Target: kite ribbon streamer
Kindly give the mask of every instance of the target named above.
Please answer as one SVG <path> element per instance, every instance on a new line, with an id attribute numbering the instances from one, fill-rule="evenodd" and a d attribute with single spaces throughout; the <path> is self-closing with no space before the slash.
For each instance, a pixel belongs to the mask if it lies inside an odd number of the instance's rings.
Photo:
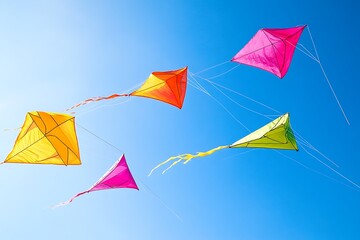
<path id="1" fill-rule="evenodd" d="M 191 154 L 183 154 L 176 156 L 171 157 L 165 161 L 159 164 L 154 168 L 151 171 L 149 175 L 155 170 L 161 166 L 171 161 L 173 161 L 171 165 L 166 169 L 162 172 L 164 173 L 179 162 L 184 161 L 183 163 L 185 164 L 194 158 L 203 157 L 210 155 L 219 150 L 227 148 L 264 148 L 290 150 L 298 150 L 295 138 L 292 130 L 291 130 L 289 113 L 286 113 L 269 123 L 255 131 L 242 138 L 234 143 L 230 145 L 220 146 L 212 149 L 206 152 L 199 152 L 195 155 Z"/>
<path id="2" fill-rule="evenodd" d="M 77 104 L 68 109 L 65 110 L 68 111 L 73 109 L 84 105 L 90 102 L 95 102 L 103 100 L 108 100 L 124 96 L 124 97 L 129 96 L 131 95 L 129 94 L 111 94 L 113 95 L 102 97 L 94 97 L 84 100 L 84 101 Z"/>
<path id="3" fill-rule="evenodd" d="M 205 152 L 199 152 L 196 154 L 183 154 L 176 156 L 171 157 L 154 167 L 149 174 L 149 176 L 158 168 L 167 163 L 171 161 L 174 161 L 169 167 L 162 172 L 163 173 L 164 173 L 178 163 L 182 161 L 184 161 L 183 164 L 185 164 L 187 163 L 194 158 L 203 157 L 210 155 L 219 150 L 227 148 L 230 148 L 230 146 L 221 146 L 217 147 Z"/>
<path id="4" fill-rule="evenodd" d="M 86 190 L 88 191 L 81 192 L 77 194 L 73 197 L 67 201 L 65 202 L 60 203 L 52 207 L 55 208 L 60 207 L 66 205 L 70 203 L 76 198 L 84 194 L 86 194 L 90 192 L 90 190 Z"/>

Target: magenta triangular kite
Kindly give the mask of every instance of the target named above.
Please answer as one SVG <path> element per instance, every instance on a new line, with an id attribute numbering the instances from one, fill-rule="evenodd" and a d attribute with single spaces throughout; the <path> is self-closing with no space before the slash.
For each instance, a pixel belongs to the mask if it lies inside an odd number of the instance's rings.
<path id="1" fill-rule="evenodd" d="M 66 202 L 61 203 L 58 205 L 56 207 L 68 204 L 72 202 L 76 198 L 82 195 L 90 192 L 102 190 L 120 188 L 131 188 L 139 190 L 139 189 L 130 171 L 125 158 L 125 155 L 121 155 L 123 156 L 117 160 L 111 168 L 88 190 L 79 193 Z"/>
<path id="2" fill-rule="evenodd" d="M 306 25 L 305 26 L 301 26 L 289 28 L 266 28 L 260 29 L 248 43 L 231 59 L 231 61 L 259 68 L 272 73 L 282 79 L 286 74 L 289 68 L 298 41 Z"/>

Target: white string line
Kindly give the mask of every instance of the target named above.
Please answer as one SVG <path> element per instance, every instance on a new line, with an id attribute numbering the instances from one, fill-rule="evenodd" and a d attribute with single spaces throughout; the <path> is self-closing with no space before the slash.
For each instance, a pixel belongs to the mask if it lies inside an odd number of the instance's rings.
<path id="1" fill-rule="evenodd" d="M 302 146 L 302 149 L 314 158 L 319 162 L 335 173 L 355 186 L 360 189 L 360 186 L 358 185 L 354 182 L 337 171 L 325 163 L 315 156 L 313 155 L 304 148 Z"/>
<path id="2" fill-rule="evenodd" d="M 210 95 L 208 91 L 191 75 L 189 75 L 190 79 L 187 80 L 191 80 L 195 82 L 199 89 L 198 90 L 208 95 Z"/>
<path id="3" fill-rule="evenodd" d="M 289 159 L 293 161 L 306 169 L 322 176 L 332 180 L 343 185 L 348 187 L 354 190 L 359 191 L 359 190 L 350 185 L 347 184 L 329 176 L 316 170 L 311 168 L 300 162 L 280 152 L 281 151 L 273 150 L 284 157 Z"/>
<path id="4" fill-rule="evenodd" d="M 196 81 L 196 83 L 202 90 L 208 94 L 210 93 L 197 81 L 197 80 L 191 72 L 189 72 L 190 77 L 195 83 Z"/>
<path id="5" fill-rule="evenodd" d="M 310 50 L 307 49 L 304 45 L 299 42 L 298 41 L 297 45 L 301 46 L 305 52 L 306 51 L 311 57 L 311 59 L 312 59 L 317 62 L 318 62 L 318 59 L 312 54 Z M 301 51 L 300 47 L 299 50 Z"/>
<path id="6" fill-rule="evenodd" d="M 319 63 L 319 61 L 316 57 L 312 55 L 310 51 L 303 46 L 302 44 L 298 43 L 297 44 L 297 45 L 295 45 L 286 39 L 285 40 L 286 42 L 297 49 L 310 58 L 316 62 Z M 301 45 L 306 51 L 306 52 L 302 49 L 297 46 L 298 45 Z"/>
<path id="7" fill-rule="evenodd" d="M 137 177 L 137 178 L 144 187 L 145 185 L 145 189 L 151 194 L 157 198 L 163 206 L 168 209 L 171 213 L 175 215 L 175 217 L 179 219 L 181 221 L 183 221 L 179 215 L 172 209 L 157 195 L 142 181 L 142 179 Z M 117 151 L 121 154 L 124 152 L 118 148 L 114 145 L 102 138 L 92 132 L 84 127 L 77 123 L 75 124 L 84 130 L 88 133 L 100 140 Z"/>
<path id="8" fill-rule="evenodd" d="M 195 75 L 198 74 L 205 72 L 212 69 L 223 65 L 227 63 L 232 62 L 228 60 L 227 61 L 217 64 L 202 70 L 195 73 L 194 73 Z"/>
<path id="9" fill-rule="evenodd" d="M 202 93 L 208 94 L 208 93 L 204 91 L 198 87 L 197 88 L 196 84 L 193 84 L 190 80 L 189 78 L 188 80 L 188 84 L 199 91 L 204 92 Z"/>
<path id="10" fill-rule="evenodd" d="M 189 73 L 189 77 L 188 81 L 193 84 L 201 91 L 207 94 L 208 94 L 208 93 L 204 87 L 190 74 L 192 73 Z"/>
<path id="11" fill-rule="evenodd" d="M 154 196 L 155 196 L 157 200 L 161 202 L 163 206 L 169 210 L 167 211 L 169 211 L 175 216 L 182 222 L 183 222 L 182 218 L 171 208 L 156 194 L 139 178 L 138 179 L 140 182 L 145 188 L 149 192 Z"/>
<path id="12" fill-rule="evenodd" d="M 327 160 L 333 164 L 337 167 L 339 167 L 339 166 L 336 162 L 332 160 L 316 148 L 303 137 L 295 130 L 293 129 L 294 132 L 297 138 L 302 140 L 306 143 L 307 147 L 313 150 L 319 154 Z"/>
<path id="13" fill-rule="evenodd" d="M 239 120 L 233 115 L 231 111 L 226 108 L 222 103 L 209 93 L 210 94 L 206 94 L 210 97 L 225 110 L 231 117 L 243 127 L 249 132 L 251 131 Z M 195 89 L 197 89 L 196 87 Z"/>
<path id="14" fill-rule="evenodd" d="M 249 132 L 250 132 L 250 129 L 249 129 L 239 120 L 233 115 L 231 111 L 226 108 L 223 104 L 210 94 L 209 96 L 221 106 L 232 118 L 233 116 L 233 119 L 237 122 Z"/>
<path id="15" fill-rule="evenodd" d="M 237 65 L 226 71 L 222 73 L 218 74 L 214 76 L 208 77 L 208 79 L 214 79 L 224 75 L 232 71 L 236 68 L 240 66 L 240 64 L 237 64 Z"/>
<path id="16" fill-rule="evenodd" d="M 263 103 L 249 97 L 241 93 L 229 88 L 215 82 L 211 81 L 206 78 L 199 76 L 198 76 L 199 78 L 208 82 L 219 87 L 229 91 L 235 94 L 247 99 L 264 107 L 276 113 L 281 114 L 281 112 Z"/>
<path id="17" fill-rule="evenodd" d="M 320 60 L 315 43 L 314 41 L 309 27 L 307 27 L 310 37 L 312 43 L 315 51 L 316 57 L 317 55 L 318 62 L 325 78 L 332 92 L 334 97 L 335 97 L 337 103 L 344 117 L 348 124 L 349 126 L 350 124 L 350 123 L 341 105 L 333 88 L 331 84 L 323 67 Z"/>
<path id="18" fill-rule="evenodd" d="M 243 127 L 249 132 L 251 131 L 237 118 L 236 118 L 234 114 L 229 110 L 218 100 L 211 94 L 206 90 L 208 96 L 210 97 L 220 105 L 231 117 Z M 195 77 L 191 76 L 192 78 L 196 80 Z M 198 84 L 201 86 L 202 86 L 199 82 Z"/>
<path id="19" fill-rule="evenodd" d="M 334 165 L 334 166 L 339 167 L 339 165 L 338 165 L 333 161 L 325 155 L 319 151 L 311 145 L 310 146 L 302 141 L 302 140 L 298 138 L 298 136 L 296 136 L 297 138 L 297 142 L 303 147 L 306 147 L 316 152 L 320 155 L 325 159 Z M 309 155 L 312 157 L 313 157 L 313 155 Z M 307 150 L 306 153 L 308 153 Z"/>
<path id="20" fill-rule="evenodd" d="M 266 118 L 270 119 L 272 118 L 270 118 L 265 115 L 261 113 L 246 107 L 242 105 L 236 101 L 234 100 L 222 91 L 217 87 L 214 85 L 212 86 L 227 98 L 234 103 L 240 107 L 253 113 L 257 114 Z"/>
<path id="21" fill-rule="evenodd" d="M 252 148 L 254 149 L 250 149 L 237 154 L 235 154 L 221 159 L 224 160 L 234 158 L 238 156 L 247 154 L 248 153 L 259 149 Z"/>

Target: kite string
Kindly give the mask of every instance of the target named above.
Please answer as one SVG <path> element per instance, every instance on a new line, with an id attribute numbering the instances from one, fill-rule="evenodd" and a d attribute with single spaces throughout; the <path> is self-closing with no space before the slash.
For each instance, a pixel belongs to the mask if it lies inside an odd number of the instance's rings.
<path id="1" fill-rule="evenodd" d="M 296 160 L 295 159 L 288 156 L 283 153 L 279 152 L 281 151 L 273 150 L 280 155 L 293 161 L 306 169 L 322 176 L 332 180 L 343 185 L 348 187 L 354 190 L 359 191 L 359 190 L 350 185 L 347 184 L 329 176 L 316 170 L 311 168 L 300 162 Z"/>
<path id="2" fill-rule="evenodd" d="M 242 126 L 249 132 L 251 131 L 239 120 L 235 117 L 233 113 L 229 110 L 218 100 L 208 92 L 207 96 L 208 95 L 210 97 L 225 110 L 232 118 Z M 191 77 L 195 79 L 193 76 L 189 75 Z M 199 83 L 198 84 L 201 86 Z"/>
<path id="3" fill-rule="evenodd" d="M 248 128 L 236 117 L 234 115 L 229 109 L 224 106 L 224 104 L 223 104 L 213 96 L 210 94 L 209 96 L 219 105 L 235 120 L 237 122 L 249 132 L 251 132 L 249 128 Z"/>
<path id="4" fill-rule="evenodd" d="M 293 128 L 292 128 L 298 140 L 302 141 L 305 144 L 302 144 L 306 146 L 310 149 L 311 149 L 319 154 L 331 163 L 335 165 L 336 167 L 340 167 L 339 166 L 336 162 L 332 160 L 316 148 L 303 137 Z"/>
<path id="5" fill-rule="evenodd" d="M 284 40 L 290 45 L 294 47 L 300 51 L 311 59 L 315 61 L 315 62 L 319 62 L 318 58 L 317 58 L 306 48 L 301 43 L 297 43 L 297 45 L 295 45 L 286 39 Z M 305 50 L 302 49 L 297 46 L 298 45 L 302 46 Z"/>
<path id="6" fill-rule="evenodd" d="M 207 78 L 210 79 L 214 79 L 224 75 L 230 72 L 241 65 L 237 64 L 237 65 L 227 70 L 226 71 L 216 75 L 215 75 Z"/>
<path id="7" fill-rule="evenodd" d="M 249 100 L 266 108 L 276 113 L 281 114 L 281 112 L 265 104 L 247 96 L 241 93 L 229 88 L 222 85 L 218 83 L 211 81 L 207 78 L 206 78 L 199 76 L 197 76 L 201 79 L 213 85 L 215 85 L 226 90 L 231 92 L 244 98 Z M 280 115 L 276 115 L 274 116 L 278 116 Z"/>
<path id="8" fill-rule="evenodd" d="M 191 81 L 191 80 L 196 83 L 196 84 L 201 90 L 203 92 L 208 95 L 210 95 L 208 91 L 198 82 L 196 78 L 195 78 L 193 73 L 189 72 L 189 78 L 190 76 L 189 80 Z"/>
<path id="9" fill-rule="evenodd" d="M 145 188 L 149 192 L 154 196 L 155 196 L 158 201 L 160 201 L 160 204 L 161 202 L 163 206 L 164 206 L 182 222 L 183 222 L 182 218 L 171 208 L 156 194 L 139 178 L 138 179 L 140 182 Z"/>
<path id="10" fill-rule="evenodd" d="M 191 79 L 188 79 L 188 84 L 193 87 L 199 91 L 200 91 L 208 95 L 210 94 L 206 91 L 207 90 L 201 88 L 198 86 L 196 85 L 198 84 L 196 81 L 196 84 L 194 80 L 193 83 Z"/>
<path id="11" fill-rule="evenodd" d="M 360 189 L 360 186 L 348 178 L 325 163 L 315 156 L 309 152 L 303 147 L 300 145 L 305 152 L 306 152 L 315 159 L 322 164 L 335 173 L 353 185 Z"/>
<path id="12" fill-rule="evenodd" d="M 103 142 L 108 145 L 115 149 L 121 153 L 124 152 L 122 151 L 114 145 L 102 138 L 92 132 L 81 125 L 77 123 L 75 124 L 87 132 Z"/>
<path id="13" fill-rule="evenodd" d="M 217 87 L 211 83 L 210 84 L 217 90 L 227 98 L 235 104 L 242 108 L 251 112 L 257 114 L 266 118 L 271 119 L 271 118 L 266 115 L 265 115 L 261 113 L 246 107 L 242 105 L 230 97 L 225 93 Z"/>
<path id="14" fill-rule="evenodd" d="M 199 71 L 195 73 L 194 74 L 196 75 L 207 71 L 223 65 L 230 62 L 228 59 L 227 61 L 217 64 L 214 65 L 205 69 Z"/>
<path id="15" fill-rule="evenodd" d="M 348 124 L 349 126 L 350 124 L 350 123 L 342 107 L 332 86 L 332 85 L 329 80 L 321 62 L 318 54 L 316 46 L 314 41 L 309 27 L 307 27 L 310 37 L 312 43 L 315 51 L 315 53 L 317 57 L 319 65 L 326 80 L 338 105 L 344 117 Z"/>

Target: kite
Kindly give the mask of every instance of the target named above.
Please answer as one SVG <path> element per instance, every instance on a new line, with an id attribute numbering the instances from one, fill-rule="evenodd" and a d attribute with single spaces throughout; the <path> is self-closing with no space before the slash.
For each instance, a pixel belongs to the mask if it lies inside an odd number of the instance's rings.
<path id="1" fill-rule="evenodd" d="M 289 68 L 297 43 L 306 25 L 289 28 L 266 28 L 260 29 L 250 41 L 231 59 L 231 61 L 259 68 L 272 73 L 282 79 L 286 74 Z"/>
<path id="2" fill-rule="evenodd" d="M 147 80 L 143 84 L 140 88 L 128 94 L 114 94 L 109 96 L 103 97 L 94 97 L 86 100 L 66 110 L 71 110 L 78 107 L 86 104 L 90 102 L 94 102 L 104 100 L 108 100 L 120 97 L 134 96 L 150 98 L 164 102 L 170 104 L 179 108 L 181 110 L 185 96 L 187 83 L 187 67 L 186 67 L 176 70 L 161 72 L 155 72 L 151 73 Z"/>
<path id="3" fill-rule="evenodd" d="M 65 114 L 46 112 L 33 111 L 27 113 L 24 124 L 23 125 L 12 150 L 8 155 L 3 163 L 14 163 L 37 164 L 71 165 L 81 165 L 78 143 L 75 127 L 75 120 L 73 116 Z"/>
<path id="4" fill-rule="evenodd" d="M 171 161 L 173 161 L 169 167 L 163 171 L 163 173 L 181 161 L 185 164 L 189 162 L 192 158 L 204 157 L 210 155 L 219 150 L 227 148 L 264 148 L 273 149 L 294 150 L 298 151 L 297 143 L 290 125 L 290 118 L 288 112 L 269 123 L 241 139 L 230 145 L 222 146 L 217 147 L 206 152 L 199 152 L 195 155 L 191 154 L 183 154 L 176 156 L 171 157 L 159 164 L 151 170 L 150 175 L 158 168 L 163 165 Z"/>
<path id="5" fill-rule="evenodd" d="M 61 203 L 55 207 L 66 205 L 72 202 L 76 198 L 82 195 L 95 191 L 111 189 L 122 188 L 130 188 L 139 190 L 139 189 L 132 175 L 126 162 L 125 155 L 123 154 L 105 174 L 90 188 L 87 190 L 79 193 L 66 202 Z"/>

